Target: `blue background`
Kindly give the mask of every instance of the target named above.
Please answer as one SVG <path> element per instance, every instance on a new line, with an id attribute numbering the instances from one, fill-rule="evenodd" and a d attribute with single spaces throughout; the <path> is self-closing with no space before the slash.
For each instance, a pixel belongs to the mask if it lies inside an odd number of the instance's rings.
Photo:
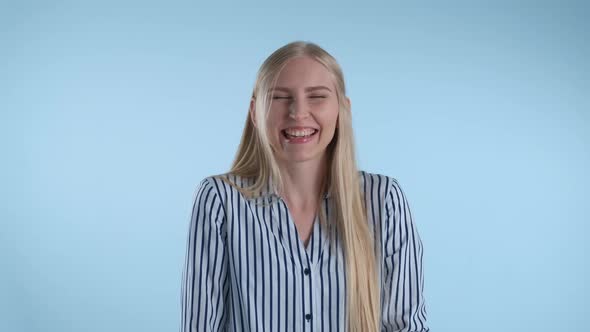
<path id="1" fill-rule="evenodd" d="M 412 4 L 401 2 L 365 3 L 274 2 L 241 4 L 202 2 L 19 2 L 0 4 L 0 126 L 2 147 L 0 257 L 0 331 L 177 331 L 180 318 L 180 282 L 192 196 L 201 178 L 228 170 L 238 145 L 257 69 L 272 51 L 293 40 L 313 40 L 335 56 L 343 68 L 351 102 L 360 168 L 397 177 L 407 196 L 424 245 L 425 290 L 429 323 L 433 331 L 581 331 L 590 324 L 589 260 L 590 182 L 589 22 L 590 6 L 581 1 L 453 1 Z"/>

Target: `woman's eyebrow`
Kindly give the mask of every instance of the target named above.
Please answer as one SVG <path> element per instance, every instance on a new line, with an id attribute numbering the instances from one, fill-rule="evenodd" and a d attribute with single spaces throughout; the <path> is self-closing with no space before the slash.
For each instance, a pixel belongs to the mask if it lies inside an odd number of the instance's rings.
<path id="1" fill-rule="evenodd" d="M 324 86 L 310 86 L 312 87 L 307 87 L 303 90 L 306 92 L 321 90 L 327 90 L 330 92 L 332 92 L 328 87 Z M 273 90 L 279 91 L 290 92 L 291 90 L 291 89 L 284 87 L 275 87 L 270 89 L 269 88 L 269 92 Z"/>

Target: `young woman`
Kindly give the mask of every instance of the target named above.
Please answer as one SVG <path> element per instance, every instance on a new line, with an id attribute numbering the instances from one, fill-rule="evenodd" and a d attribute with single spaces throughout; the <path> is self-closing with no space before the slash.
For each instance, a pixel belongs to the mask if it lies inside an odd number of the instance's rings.
<path id="1" fill-rule="evenodd" d="M 403 191 L 394 177 L 358 170 L 355 159 L 350 100 L 346 95 L 343 74 L 337 62 L 331 55 L 314 43 L 297 41 L 281 47 L 268 57 L 259 70 L 237 156 L 228 173 L 204 178 L 198 187 L 191 216 L 181 291 L 182 331 L 429 331 L 423 288 L 422 244 Z"/>

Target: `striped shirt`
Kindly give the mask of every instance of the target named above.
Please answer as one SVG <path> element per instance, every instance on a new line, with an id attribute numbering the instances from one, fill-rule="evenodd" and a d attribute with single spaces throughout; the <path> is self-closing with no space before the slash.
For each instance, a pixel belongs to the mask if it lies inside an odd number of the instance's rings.
<path id="1" fill-rule="evenodd" d="M 236 189 L 217 177 L 210 176 L 203 179 L 197 188 L 188 229 L 186 253 L 181 286 L 181 332 L 208 331 L 345 331 L 346 315 L 346 280 L 341 240 L 331 226 L 322 226 L 317 216 L 306 248 L 302 242 L 285 201 L 271 190 L 263 190 L 258 197 L 247 199 Z M 403 191 L 395 178 L 379 174 L 359 171 L 360 180 L 370 231 L 373 232 L 381 294 L 381 331 L 428 331 L 426 306 L 423 292 L 422 243 Z M 329 221 L 331 194 L 322 196 L 322 207 Z M 248 180 L 230 174 L 230 179 L 239 186 L 251 184 Z M 335 237 L 334 246 L 329 245 L 329 231 Z M 265 199 L 270 205 L 255 204 Z"/>

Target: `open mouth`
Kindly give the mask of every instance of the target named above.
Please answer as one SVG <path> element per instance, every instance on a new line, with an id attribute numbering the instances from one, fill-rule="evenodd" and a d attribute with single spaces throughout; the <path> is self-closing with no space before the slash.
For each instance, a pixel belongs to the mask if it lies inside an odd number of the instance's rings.
<path id="1" fill-rule="evenodd" d="M 319 130 L 313 129 L 314 130 L 310 133 L 306 135 L 302 135 L 298 136 L 294 135 L 291 135 L 286 132 L 286 130 L 282 130 L 281 132 L 284 138 L 291 140 L 294 139 L 304 139 L 309 138 L 315 135 L 318 131 Z"/>

